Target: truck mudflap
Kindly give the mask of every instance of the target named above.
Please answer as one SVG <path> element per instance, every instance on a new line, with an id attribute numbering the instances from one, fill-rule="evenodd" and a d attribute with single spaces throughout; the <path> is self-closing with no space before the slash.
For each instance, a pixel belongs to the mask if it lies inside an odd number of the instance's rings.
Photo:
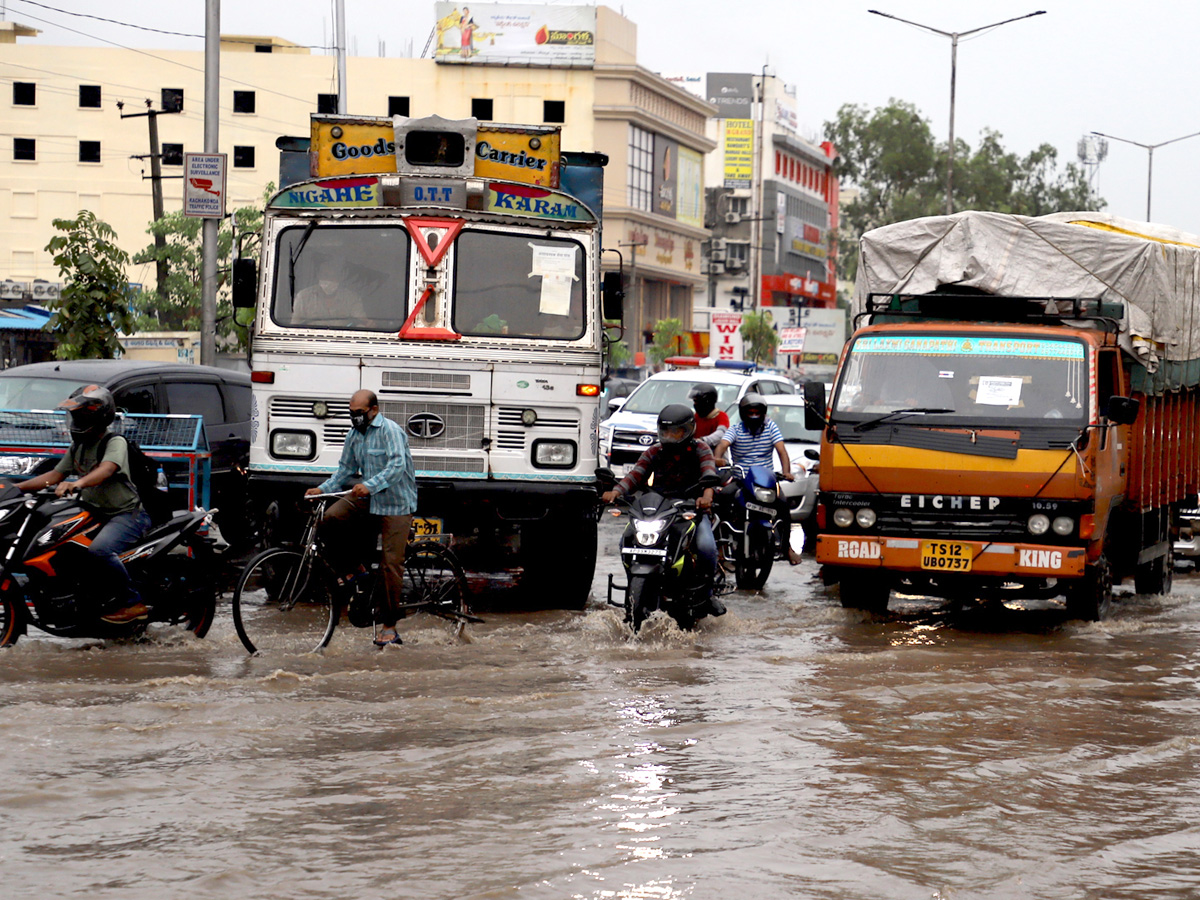
<path id="1" fill-rule="evenodd" d="M 1078 577 L 1083 575 L 1087 558 L 1087 548 L 977 541 L 963 541 L 943 539 L 876 537 L 845 537 L 822 534 L 817 537 L 816 558 L 821 564 L 937 574 L 959 573 L 979 576 Z"/>

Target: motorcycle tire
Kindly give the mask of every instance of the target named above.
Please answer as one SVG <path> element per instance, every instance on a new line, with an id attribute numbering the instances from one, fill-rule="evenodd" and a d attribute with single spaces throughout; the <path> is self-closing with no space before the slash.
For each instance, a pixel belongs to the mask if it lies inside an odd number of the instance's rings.
<path id="1" fill-rule="evenodd" d="M 10 592 L 6 592 L 0 599 L 0 647 L 8 647 L 15 644 L 23 632 L 20 609 Z"/>
<path id="2" fill-rule="evenodd" d="M 752 540 L 749 558 L 738 558 L 737 563 L 737 585 L 739 589 L 756 591 L 762 589 L 768 579 L 774 563 L 774 546 L 765 539 Z"/>
<path id="3" fill-rule="evenodd" d="M 644 576 L 630 576 L 626 602 L 627 618 L 634 632 L 638 633 L 643 623 L 649 615 L 659 608 L 660 601 L 657 588 L 650 579 Z"/>
<path id="4" fill-rule="evenodd" d="M 217 594 L 215 578 L 216 564 L 213 552 L 208 543 L 199 538 L 194 538 L 186 542 L 190 552 L 191 569 L 193 576 L 193 581 L 188 592 L 183 614 L 183 622 L 186 628 L 198 638 L 205 638 L 215 619 Z"/>

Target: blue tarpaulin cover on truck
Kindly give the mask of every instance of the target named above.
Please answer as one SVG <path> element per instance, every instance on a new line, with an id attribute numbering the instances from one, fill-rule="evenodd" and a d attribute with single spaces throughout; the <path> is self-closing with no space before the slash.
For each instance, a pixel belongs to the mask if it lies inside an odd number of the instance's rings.
<path id="1" fill-rule="evenodd" d="M 1026 297 L 1092 298 L 1123 302 L 1122 344 L 1142 363 L 1135 375 L 1135 388 L 1152 393 L 1200 384 L 1200 238 L 1165 226 L 1128 220 L 1096 212 L 1072 212 L 1033 217 L 987 212 L 967 211 L 950 215 L 916 219 L 874 229 L 862 235 L 854 307 L 860 313 L 870 293 L 924 294 L 946 285 L 972 288 L 1003 296 Z M 966 299 L 962 318 L 971 318 Z"/>

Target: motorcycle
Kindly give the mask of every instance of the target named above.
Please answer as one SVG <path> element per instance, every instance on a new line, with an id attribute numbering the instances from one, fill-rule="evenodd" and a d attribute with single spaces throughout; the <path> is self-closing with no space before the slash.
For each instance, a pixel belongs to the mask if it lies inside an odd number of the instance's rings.
<path id="1" fill-rule="evenodd" d="M 95 593 L 96 563 L 86 549 L 104 523 L 75 499 L 59 499 L 51 489 L 26 494 L 11 486 L 0 487 L 0 646 L 12 646 L 31 625 L 54 636 L 74 638 L 109 638 L 138 636 L 152 622 L 181 625 L 199 637 L 205 637 L 214 619 L 216 602 L 215 564 L 210 542 L 197 531 L 211 518 L 212 512 L 203 509 L 177 514 L 167 522 L 152 529 L 120 556 L 150 612 L 148 618 L 115 625 L 100 618 L 101 603 L 76 601 Z"/>
<path id="2" fill-rule="evenodd" d="M 781 540 L 778 529 L 778 511 L 775 507 L 777 492 L 776 473 L 769 467 L 732 465 L 728 470 L 730 481 L 718 497 L 720 522 L 715 532 L 718 546 L 726 560 L 733 564 L 738 589 L 760 590 L 768 580 Z"/>
<path id="3" fill-rule="evenodd" d="M 695 548 L 698 514 L 695 499 L 669 498 L 650 489 L 616 501 L 629 515 L 629 522 L 620 541 L 621 560 L 627 574 L 627 584 L 623 586 L 614 583 L 612 574 L 608 579 L 608 603 L 624 607 L 626 620 L 636 633 L 654 610 L 662 610 L 674 619 L 681 630 L 689 630 L 710 610 L 710 598 L 726 593 L 724 573 L 717 569 L 715 576 Z M 597 477 L 603 482 L 616 483 L 609 469 L 597 470 Z M 720 480 L 705 478 L 697 485 L 698 489 L 717 486 Z M 624 591 L 624 603 L 613 601 L 614 591 Z"/>

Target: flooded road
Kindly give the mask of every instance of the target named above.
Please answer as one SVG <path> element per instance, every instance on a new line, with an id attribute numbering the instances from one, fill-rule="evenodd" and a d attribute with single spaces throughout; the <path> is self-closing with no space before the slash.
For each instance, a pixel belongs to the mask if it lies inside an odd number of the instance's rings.
<path id="1" fill-rule="evenodd" d="M 1183 576 L 1168 598 L 1123 596 L 1111 621 L 1086 626 L 1040 610 L 952 618 L 905 600 L 884 620 L 841 610 L 835 590 L 820 586 L 813 563 L 775 570 L 765 594 L 733 594 L 728 615 L 686 635 L 657 618 L 634 640 L 603 601 L 604 575 L 616 569 L 617 522 L 605 520 L 595 602 L 585 613 L 490 614 L 458 644 L 440 623 L 417 626 L 404 646 L 375 651 L 366 632 L 344 627 L 324 656 L 248 659 L 234 635 L 226 607 L 207 641 L 165 637 L 143 644 L 106 645 L 27 640 L 0 656 L 0 865 L 6 897 L 184 898 L 784 898 L 964 900 L 968 898 L 1195 898 L 1200 892 L 1200 576 Z"/>

